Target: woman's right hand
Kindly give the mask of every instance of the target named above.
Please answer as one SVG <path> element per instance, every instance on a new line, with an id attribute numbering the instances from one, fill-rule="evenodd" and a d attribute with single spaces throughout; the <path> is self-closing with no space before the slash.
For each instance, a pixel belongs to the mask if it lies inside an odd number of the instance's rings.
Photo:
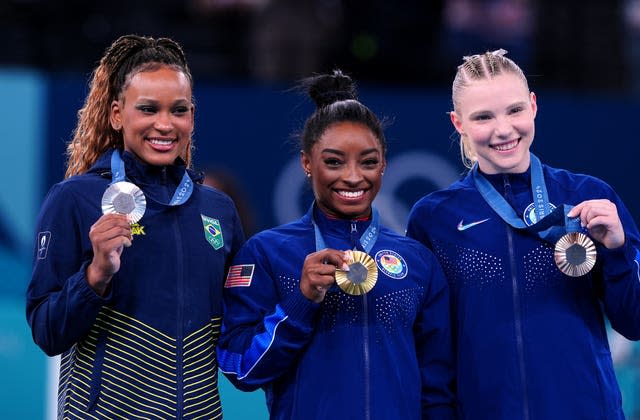
<path id="1" fill-rule="evenodd" d="M 300 283 L 300 288 L 304 296 L 316 303 L 320 303 L 324 298 L 327 291 L 335 281 L 335 272 L 338 267 L 343 270 L 348 271 L 348 265 L 349 259 L 345 252 L 332 249 L 323 249 L 323 250 L 312 253 L 305 258 Z"/>
<path id="2" fill-rule="evenodd" d="M 87 268 L 86 273 L 86 278 L 89 285 L 98 295 L 103 296 L 106 292 L 113 275 L 120 269 L 120 257 L 124 248 L 131 246 L 132 238 L 131 226 L 129 221 L 128 216 L 120 214 L 107 214 L 100 217 L 90 228 L 89 237 L 92 244 L 93 252 L 93 259 Z"/>

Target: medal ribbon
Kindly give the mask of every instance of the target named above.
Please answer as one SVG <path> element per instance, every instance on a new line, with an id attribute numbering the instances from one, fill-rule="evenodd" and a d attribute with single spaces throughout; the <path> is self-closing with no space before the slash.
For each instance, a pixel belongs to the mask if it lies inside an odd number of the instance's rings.
<path id="1" fill-rule="evenodd" d="M 369 254 L 375 243 L 379 235 L 379 215 L 377 209 L 372 206 L 372 214 L 371 223 L 359 239 L 359 242 L 365 252 Z M 326 248 L 326 244 L 318 226 L 314 219 L 313 212 L 315 205 L 314 201 L 309 210 L 309 214 L 314 228 L 316 247 L 316 251 L 318 251 Z"/>
<path id="2" fill-rule="evenodd" d="M 531 187 L 534 197 L 534 207 L 536 215 L 536 223 L 528 227 L 505 199 L 479 171 L 477 162 L 473 167 L 472 172 L 473 180 L 477 189 L 488 204 L 506 223 L 517 229 L 523 229 L 535 233 L 543 240 L 554 243 L 567 232 L 576 232 L 581 230 L 579 217 L 569 218 L 567 215 L 573 206 L 565 204 L 556 208 L 552 213 L 550 209 L 550 204 L 544 178 L 541 161 L 531 152 Z"/>
<path id="3" fill-rule="evenodd" d="M 171 200 L 168 205 L 173 206 L 177 206 L 185 203 L 193 192 L 193 183 L 185 168 L 185 172 L 182 179 Z M 114 149 L 111 159 L 112 184 L 121 181 L 125 181 L 125 169 L 123 160 L 118 149 Z"/>

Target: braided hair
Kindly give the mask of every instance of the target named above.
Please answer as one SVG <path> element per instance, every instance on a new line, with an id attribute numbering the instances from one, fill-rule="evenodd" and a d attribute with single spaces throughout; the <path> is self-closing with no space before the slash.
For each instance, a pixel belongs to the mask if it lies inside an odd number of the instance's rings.
<path id="1" fill-rule="evenodd" d="M 458 99 L 461 92 L 471 83 L 478 80 L 490 79 L 501 74 L 514 74 L 520 78 L 528 89 L 529 89 L 527 80 L 523 72 L 515 62 L 505 56 L 507 51 L 503 49 L 463 57 L 463 64 L 459 65 L 452 85 L 452 99 L 454 112 L 458 111 L 459 105 Z M 463 164 L 468 168 L 472 167 L 477 158 L 467 143 L 463 135 L 460 139 L 460 151 Z"/>
<path id="2" fill-rule="evenodd" d="M 124 142 L 122 133 L 113 129 L 110 123 L 111 102 L 120 99 L 132 76 L 140 72 L 154 70 L 162 66 L 168 66 L 185 74 L 193 89 L 193 79 L 186 61 L 185 55 L 179 44 L 168 38 L 154 38 L 135 35 L 126 35 L 119 38 L 108 47 L 93 73 L 89 86 L 89 92 L 82 107 L 78 112 L 78 121 L 73 133 L 73 137 L 67 146 L 67 168 L 65 177 L 85 173 L 103 153 L 112 148 L 124 149 Z M 190 137 L 184 158 L 188 167 L 191 162 L 192 140 Z"/>

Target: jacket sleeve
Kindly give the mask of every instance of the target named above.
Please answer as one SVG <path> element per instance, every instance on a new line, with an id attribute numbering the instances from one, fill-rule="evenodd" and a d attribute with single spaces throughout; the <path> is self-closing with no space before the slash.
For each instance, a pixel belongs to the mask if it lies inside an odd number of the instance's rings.
<path id="1" fill-rule="evenodd" d="M 455 419 L 455 399 L 453 390 L 454 382 L 454 357 L 452 348 L 451 337 L 450 307 L 448 285 L 438 262 L 433 254 L 424 247 L 422 251 L 425 266 L 428 267 L 428 283 L 425 289 L 426 293 L 420 313 L 415 325 L 416 350 L 422 378 L 422 419 Z"/>
<path id="2" fill-rule="evenodd" d="M 86 267 L 91 259 L 91 247 L 88 235 L 90 225 L 95 221 L 81 220 L 73 197 L 68 188 L 56 184 L 50 191 L 46 197 L 38 217 L 36 242 L 34 249 L 32 276 L 26 294 L 26 313 L 35 343 L 49 356 L 60 354 L 68 350 L 88 332 L 93 324 L 99 311 L 108 298 L 99 297 L 89 286 L 85 277 Z"/>
<path id="3" fill-rule="evenodd" d="M 301 351 L 310 340 L 314 329 L 314 315 L 320 306 L 305 298 L 297 286 L 283 297 L 276 284 L 277 279 L 270 263 L 278 259 L 277 255 L 268 256 L 268 248 L 274 254 L 273 244 L 264 243 L 264 247 L 254 235 L 241 249 L 234 259 L 228 275 L 223 293 L 224 313 L 221 337 L 218 343 L 217 355 L 220 369 L 237 388 L 247 391 L 256 389 L 269 383 L 294 366 Z"/>
<path id="4" fill-rule="evenodd" d="M 424 199 L 421 199 L 414 205 L 409 214 L 406 231 L 406 236 L 416 240 L 430 249 L 430 244 L 426 229 L 426 221 L 430 220 L 425 213 L 426 213 L 426 208 L 423 204 Z"/>
<path id="5" fill-rule="evenodd" d="M 615 203 L 625 232 L 625 244 L 617 249 L 610 250 L 599 244 L 597 246 L 597 259 L 602 260 L 596 266 L 594 276 L 601 277 L 602 297 L 604 308 L 613 328 L 628 339 L 633 340 L 640 340 L 640 237 L 637 228 L 630 214 L 620 199 L 612 192 L 613 196 L 609 199 Z"/>

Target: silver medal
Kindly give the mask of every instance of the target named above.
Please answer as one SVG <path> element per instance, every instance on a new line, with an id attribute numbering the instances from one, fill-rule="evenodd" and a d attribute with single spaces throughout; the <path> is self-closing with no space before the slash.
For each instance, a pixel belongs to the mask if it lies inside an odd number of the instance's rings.
<path id="1" fill-rule="evenodd" d="M 128 215 L 132 224 L 138 222 L 144 214 L 146 209 L 146 199 L 143 192 L 135 184 L 125 181 L 121 181 L 112 184 L 106 189 L 103 195 L 101 204 L 103 214 L 110 214 L 114 213 Z"/>

